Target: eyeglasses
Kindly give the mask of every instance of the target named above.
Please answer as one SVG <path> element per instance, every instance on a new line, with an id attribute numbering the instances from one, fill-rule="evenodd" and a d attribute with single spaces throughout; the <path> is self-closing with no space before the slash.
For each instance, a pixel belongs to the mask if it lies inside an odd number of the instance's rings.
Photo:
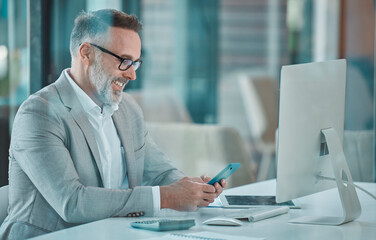
<path id="1" fill-rule="evenodd" d="M 134 67 L 135 72 L 140 66 L 142 64 L 142 60 L 138 60 L 134 61 L 130 59 L 126 58 L 123 58 L 115 54 L 110 51 L 106 50 L 106 49 L 99 46 L 95 44 L 89 43 L 93 46 L 97 48 L 103 52 L 111 55 L 119 59 L 120 61 L 120 63 L 118 67 L 119 70 L 124 71 L 128 70 L 133 64 Z"/>

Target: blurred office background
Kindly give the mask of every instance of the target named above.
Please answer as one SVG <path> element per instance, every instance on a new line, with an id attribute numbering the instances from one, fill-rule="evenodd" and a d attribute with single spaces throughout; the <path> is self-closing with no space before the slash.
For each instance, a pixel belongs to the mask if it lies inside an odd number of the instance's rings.
<path id="1" fill-rule="evenodd" d="M 82 10 L 88 11 L 104 8 L 113 8 L 135 14 L 142 20 L 144 28 L 141 33 L 143 65 L 137 73 L 137 80 L 128 85 L 126 91 L 132 94 L 141 105 L 151 130 L 157 140 L 163 142 L 158 131 L 158 126 L 172 126 L 172 136 L 177 134 L 176 130 L 192 125 L 202 127 L 197 131 L 203 133 L 205 126 L 224 126 L 235 130 L 241 138 L 240 142 L 225 139 L 221 145 L 243 145 L 243 156 L 249 164 L 247 181 L 258 181 L 275 177 L 275 131 L 278 125 L 278 91 L 280 70 L 283 65 L 343 58 L 348 60 L 345 124 L 345 151 L 349 154 L 348 161 L 355 179 L 359 181 L 375 181 L 374 113 L 375 109 L 374 91 L 375 25 L 375 0 L 354 1 L 350 0 L 52 0 L 0 0 L 0 186 L 8 184 L 8 151 L 13 120 L 19 106 L 31 94 L 56 80 L 63 69 L 70 67 L 69 40 L 75 17 Z M 222 151 L 219 144 L 206 148 L 205 159 L 215 165 L 216 159 L 223 157 L 213 153 Z M 236 155 L 225 155 L 228 162 L 237 162 Z M 209 136 L 197 134 L 197 142 Z"/>

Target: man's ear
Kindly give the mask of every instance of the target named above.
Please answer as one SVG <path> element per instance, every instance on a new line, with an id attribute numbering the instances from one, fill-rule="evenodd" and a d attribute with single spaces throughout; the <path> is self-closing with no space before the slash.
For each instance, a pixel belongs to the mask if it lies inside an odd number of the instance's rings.
<path id="1" fill-rule="evenodd" d="M 82 62 L 86 65 L 88 66 L 92 64 L 94 62 L 95 54 L 92 45 L 86 42 L 85 42 L 81 44 L 79 48 L 79 57 Z"/>

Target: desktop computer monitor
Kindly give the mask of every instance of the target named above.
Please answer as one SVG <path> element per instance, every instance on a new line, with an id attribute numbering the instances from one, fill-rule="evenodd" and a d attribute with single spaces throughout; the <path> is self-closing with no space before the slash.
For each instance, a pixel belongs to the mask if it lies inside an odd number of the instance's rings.
<path id="1" fill-rule="evenodd" d="M 344 211 L 344 217 L 307 217 L 291 222 L 304 223 L 337 225 L 356 219 L 360 214 L 360 205 L 353 185 L 351 176 L 346 163 L 342 148 L 344 124 L 345 98 L 346 72 L 346 59 L 330 61 L 283 66 L 281 72 L 279 118 L 277 141 L 277 178 L 276 201 L 283 202 L 335 187 L 338 187 Z"/>

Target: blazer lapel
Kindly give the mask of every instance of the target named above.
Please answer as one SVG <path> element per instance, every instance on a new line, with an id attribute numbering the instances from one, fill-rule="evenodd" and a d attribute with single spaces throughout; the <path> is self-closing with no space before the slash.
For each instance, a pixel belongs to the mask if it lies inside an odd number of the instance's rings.
<path id="1" fill-rule="evenodd" d="M 125 104 L 124 101 L 120 103 L 119 108 L 112 116 L 113 120 L 121 141 L 122 145 L 124 149 L 127 169 L 127 173 L 129 188 L 133 188 L 141 184 L 137 180 L 137 170 L 134 153 L 133 138 L 130 120 L 129 120 L 126 106 L 122 106 L 122 104 Z"/>
<path id="2" fill-rule="evenodd" d="M 98 148 L 95 140 L 95 136 L 91 125 L 85 114 L 85 112 L 74 92 L 74 91 L 64 74 L 64 71 L 59 78 L 55 83 L 56 87 L 58 91 L 62 101 L 65 106 L 70 109 L 70 113 L 82 131 L 93 155 L 99 171 L 102 182 L 103 184 L 103 171 L 101 162 Z"/>

